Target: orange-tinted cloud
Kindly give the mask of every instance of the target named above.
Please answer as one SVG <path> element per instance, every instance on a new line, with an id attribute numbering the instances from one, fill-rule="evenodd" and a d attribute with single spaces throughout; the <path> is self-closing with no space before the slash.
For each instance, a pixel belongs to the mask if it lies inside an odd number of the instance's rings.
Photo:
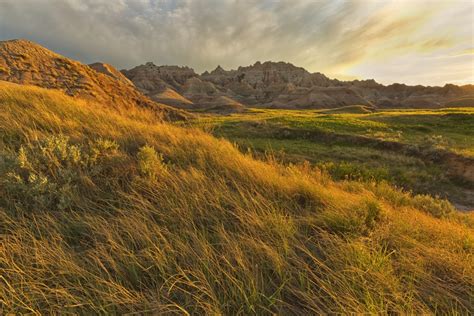
<path id="1" fill-rule="evenodd" d="M 28 38 L 84 62 L 106 61 L 123 68 L 150 61 L 160 64 L 186 64 L 200 71 L 214 68 L 218 63 L 228 69 L 262 60 L 285 60 L 314 71 L 345 77 L 370 77 L 386 82 L 418 80 L 419 83 L 442 84 L 451 80 L 469 81 L 471 77 L 463 68 L 472 69 L 472 57 L 456 58 L 443 58 L 473 48 L 474 5 L 471 1 L 457 0 L 389 0 L 383 1 L 361 0 L 357 1 L 329 0 L 322 1 L 302 0 L 244 0 L 21 0 L 0 0 L 0 39 L 15 38 Z M 445 69 L 450 63 L 457 70 L 458 78 L 447 71 L 445 76 L 428 72 L 423 78 L 419 72 L 432 68 Z M 404 71 L 413 72 L 410 78 Z"/>

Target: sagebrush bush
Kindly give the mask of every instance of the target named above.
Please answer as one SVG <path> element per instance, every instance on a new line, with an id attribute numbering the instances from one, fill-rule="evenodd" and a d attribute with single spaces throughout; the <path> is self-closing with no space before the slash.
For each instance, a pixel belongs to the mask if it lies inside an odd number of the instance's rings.
<path id="1" fill-rule="evenodd" d="M 157 154 L 154 148 L 146 145 L 140 148 L 137 156 L 138 160 L 138 167 L 141 174 L 147 177 L 152 180 L 156 180 L 160 173 L 166 172 L 166 166 L 164 163 L 163 154 Z"/>
<path id="2" fill-rule="evenodd" d="M 413 195 L 400 189 L 395 188 L 386 182 L 382 182 L 378 183 L 371 183 L 366 186 L 374 192 L 377 197 L 388 201 L 397 206 L 410 206 L 428 213 L 433 216 L 440 218 L 447 218 L 455 215 L 456 211 L 452 204 L 447 200 L 434 197 L 424 194 Z"/>
<path id="3" fill-rule="evenodd" d="M 119 166 L 113 164 L 113 160 L 118 157 L 118 145 L 112 141 L 98 140 L 90 142 L 85 145 L 72 145 L 67 136 L 61 135 L 58 136 L 49 136 L 40 141 L 30 143 L 21 146 L 15 155 L 8 155 L 4 157 L 0 175 L 5 192 L 8 196 L 4 202 L 26 209 L 37 209 L 64 210 L 71 207 L 75 201 L 80 201 L 87 193 L 85 183 L 88 182 L 94 185 L 108 186 L 112 181 L 108 184 L 106 171 Z"/>
<path id="4" fill-rule="evenodd" d="M 370 181 L 382 181 L 391 179 L 391 176 L 389 174 L 388 169 L 382 167 L 369 169 L 360 164 L 358 165 L 353 163 L 345 162 L 336 163 L 334 162 L 327 162 L 323 163 L 319 163 L 318 167 L 327 172 L 336 180 L 347 180 Z"/>

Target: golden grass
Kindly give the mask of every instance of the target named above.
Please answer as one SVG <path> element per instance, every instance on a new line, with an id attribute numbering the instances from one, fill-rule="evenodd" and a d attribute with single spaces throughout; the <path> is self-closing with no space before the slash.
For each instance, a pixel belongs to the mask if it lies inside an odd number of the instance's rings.
<path id="1" fill-rule="evenodd" d="M 318 170 L 306 165 L 284 167 L 271 159 L 264 162 L 242 154 L 231 144 L 196 129 L 187 129 L 161 123 L 145 110 L 118 113 L 95 104 L 73 99 L 58 92 L 0 83 L 0 301 L 2 314 L 13 313 L 134 313 L 218 314 L 417 313 L 467 314 L 473 310 L 474 268 L 472 263 L 474 250 L 473 216 L 455 213 L 447 203 L 427 197 L 414 197 L 385 185 L 364 185 L 354 182 L 335 183 Z"/>

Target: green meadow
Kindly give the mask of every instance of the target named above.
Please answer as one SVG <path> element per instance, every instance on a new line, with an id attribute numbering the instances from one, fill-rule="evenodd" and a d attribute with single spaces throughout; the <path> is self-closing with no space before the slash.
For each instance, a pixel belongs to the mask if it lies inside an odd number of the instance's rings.
<path id="1" fill-rule="evenodd" d="M 450 169 L 442 160 L 435 158 L 438 153 L 451 153 L 467 159 L 474 159 L 474 108 L 458 108 L 411 110 L 386 110 L 374 111 L 362 106 L 352 106 L 331 110 L 287 110 L 251 109 L 245 112 L 228 116 L 202 116 L 191 124 L 201 127 L 217 136 L 231 140 L 244 152 L 251 151 L 261 156 L 273 156 L 282 163 L 298 163 L 307 161 L 330 174 L 335 180 L 385 181 L 409 191 L 417 193 L 426 193 L 448 199 L 461 209 L 469 209 L 474 207 L 474 197 L 470 188 L 472 183 L 450 173 Z"/>

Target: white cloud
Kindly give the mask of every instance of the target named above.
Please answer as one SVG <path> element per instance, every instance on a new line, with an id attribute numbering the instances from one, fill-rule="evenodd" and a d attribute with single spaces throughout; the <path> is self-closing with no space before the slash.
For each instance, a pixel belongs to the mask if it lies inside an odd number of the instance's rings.
<path id="1" fill-rule="evenodd" d="M 469 1 L 376 1 L 364 0 L 354 1 L 332 0 L 316 1 L 198 0 L 0 0 L 0 39 L 25 38 L 35 41 L 63 54 L 85 62 L 106 61 L 124 69 L 150 60 L 160 64 L 190 65 L 198 71 L 213 68 L 219 64 L 226 68 L 233 68 L 260 60 L 288 61 L 313 71 L 325 72 L 330 75 L 369 77 L 387 82 L 410 81 L 406 73 L 401 73 L 400 67 L 379 67 L 388 64 L 398 64 L 402 59 L 405 66 L 418 74 L 417 67 L 421 62 L 424 69 L 438 65 L 423 56 L 444 55 L 449 49 L 460 51 L 473 47 L 473 35 L 474 5 Z M 433 76 L 416 76 L 420 83 L 433 83 Z M 441 74 L 436 83 L 441 84 L 454 78 L 452 74 L 445 77 Z M 466 71 L 459 71 L 458 81 L 466 80 Z M 472 66 L 472 55 L 467 61 L 464 67 Z M 457 60 L 455 70 L 460 68 Z"/>

